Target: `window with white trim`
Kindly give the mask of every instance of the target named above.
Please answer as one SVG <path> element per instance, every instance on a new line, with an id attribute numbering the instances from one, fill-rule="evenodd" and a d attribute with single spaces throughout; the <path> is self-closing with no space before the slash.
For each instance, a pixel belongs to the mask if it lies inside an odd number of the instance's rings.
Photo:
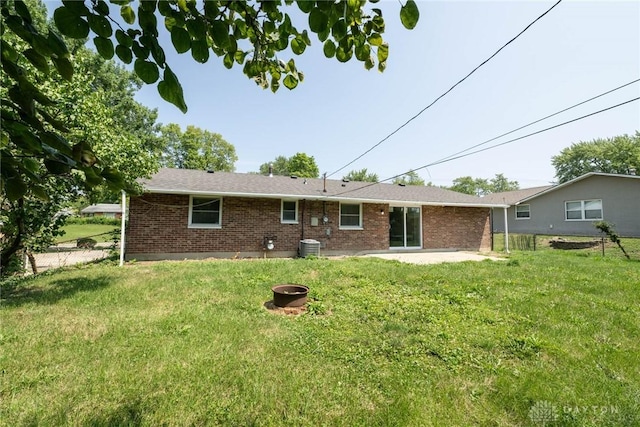
<path id="1" fill-rule="evenodd" d="M 515 208 L 516 219 L 529 219 L 530 217 L 530 205 L 528 204 L 525 204 L 521 205 L 516 205 Z"/>
<path id="2" fill-rule="evenodd" d="M 202 197 L 190 196 L 189 215 L 189 228 L 221 228 L 221 218 L 222 202 L 221 198 Z"/>
<path id="3" fill-rule="evenodd" d="M 282 200 L 281 207 L 281 223 L 298 224 L 298 201 Z"/>
<path id="4" fill-rule="evenodd" d="M 352 204 L 340 203 L 340 218 L 339 227 L 343 229 L 362 229 L 362 204 Z"/>
<path id="5" fill-rule="evenodd" d="M 569 201 L 565 202 L 565 219 L 568 221 L 595 220 L 599 220 L 603 219 L 602 210 L 602 199 L 594 199 L 596 200 L 591 200 Z"/>

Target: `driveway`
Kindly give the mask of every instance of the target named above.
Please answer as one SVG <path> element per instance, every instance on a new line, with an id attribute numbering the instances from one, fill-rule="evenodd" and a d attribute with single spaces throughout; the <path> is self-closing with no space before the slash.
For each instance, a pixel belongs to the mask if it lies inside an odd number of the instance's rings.
<path id="1" fill-rule="evenodd" d="M 376 257 L 389 260 L 395 260 L 406 263 L 419 264 L 434 264 L 451 262 L 474 261 L 482 261 L 487 259 L 497 261 L 504 260 L 506 259 L 493 256 L 483 255 L 472 252 L 430 252 L 408 253 L 399 252 L 397 253 L 367 254 L 366 257 Z"/>

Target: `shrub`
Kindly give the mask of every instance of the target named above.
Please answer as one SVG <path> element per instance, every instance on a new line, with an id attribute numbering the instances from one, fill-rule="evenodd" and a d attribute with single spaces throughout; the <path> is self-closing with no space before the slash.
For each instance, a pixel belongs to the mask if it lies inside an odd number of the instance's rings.
<path id="1" fill-rule="evenodd" d="M 93 217 L 70 217 L 66 220 L 66 224 L 96 224 L 113 225 L 117 226 L 121 224 L 121 219 L 112 218 L 101 216 L 95 216 Z"/>

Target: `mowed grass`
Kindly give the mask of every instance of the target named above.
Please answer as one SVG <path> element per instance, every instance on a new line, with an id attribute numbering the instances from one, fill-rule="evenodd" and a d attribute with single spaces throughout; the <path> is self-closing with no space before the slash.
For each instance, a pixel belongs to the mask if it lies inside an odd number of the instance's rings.
<path id="1" fill-rule="evenodd" d="M 95 236 L 96 237 L 91 237 L 98 242 L 108 242 L 113 241 L 113 237 L 109 234 L 105 234 L 119 229 L 119 227 L 113 225 L 99 224 L 67 224 L 61 229 L 65 232 L 63 235 L 56 238 L 56 243 L 73 241 L 79 238 Z"/>
<path id="2" fill-rule="evenodd" d="M 603 235 L 597 236 L 563 236 L 541 235 L 536 235 L 536 251 L 571 252 L 580 256 L 589 256 L 602 257 L 602 244 L 589 249 L 571 250 L 563 250 L 555 249 L 550 246 L 550 241 L 559 237 L 568 241 L 601 241 Z M 621 237 L 620 239 L 623 247 L 631 259 L 640 260 L 640 238 Z M 618 246 L 605 237 L 604 246 L 604 257 L 621 258 L 625 258 L 624 254 Z M 494 233 L 494 250 L 499 252 L 504 250 L 504 233 Z M 522 235 L 516 234 L 510 234 L 511 238 L 517 238 Z M 523 236 L 531 238 L 531 234 Z M 518 250 L 511 247 L 511 251 Z"/>
<path id="3" fill-rule="evenodd" d="M 508 261 L 416 266 L 371 258 L 135 263 L 122 268 L 106 265 L 86 267 L 42 275 L 3 288 L 1 349 L 0 422 L 5 425 L 77 425 L 372 426 L 552 426 L 640 426 L 640 262 L 546 251 L 514 254 Z M 270 287 L 282 283 L 302 283 L 311 287 L 313 315 L 287 316 L 270 313 L 263 304 L 272 298 Z M 537 410 L 552 407 L 550 414 Z"/>

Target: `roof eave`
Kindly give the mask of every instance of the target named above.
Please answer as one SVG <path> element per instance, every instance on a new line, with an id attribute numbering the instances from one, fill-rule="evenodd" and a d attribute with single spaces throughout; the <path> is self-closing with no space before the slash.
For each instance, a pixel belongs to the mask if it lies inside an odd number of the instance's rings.
<path id="1" fill-rule="evenodd" d="M 505 208 L 509 206 L 504 204 L 471 203 L 459 202 L 431 201 L 409 200 L 383 199 L 375 199 L 363 197 L 354 197 L 350 198 L 319 194 L 320 195 L 306 194 L 289 194 L 267 193 L 220 192 L 174 189 L 146 188 L 145 191 L 149 193 L 158 194 L 192 195 L 213 196 L 241 197 L 254 198 L 289 199 L 299 199 L 342 202 L 347 201 L 361 203 L 379 203 L 404 205 L 427 206 L 473 207 L 486 208 Z"/>

